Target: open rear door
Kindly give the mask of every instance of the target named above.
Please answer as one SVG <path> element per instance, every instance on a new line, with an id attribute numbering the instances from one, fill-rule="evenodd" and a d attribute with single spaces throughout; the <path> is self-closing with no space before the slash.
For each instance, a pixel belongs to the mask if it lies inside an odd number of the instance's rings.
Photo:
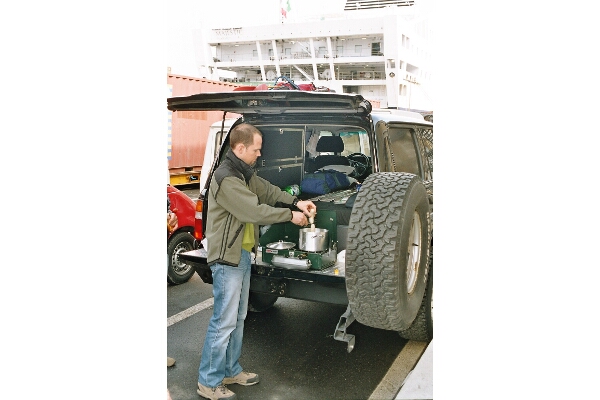
<path id="1" fill-rule="evenodd" d="M 371 104 L 360 95 L 354 94 L 342 94 L 323 92 L 315 92 L 288 90 L 266 90 L 262 91 L 240 91 L 209 93 L 202 93 L 189 96 L 167 98 L 167 108 L 172 111 L 224 111 L 242 114 L 279 114 L 299 112 L 321 114 L 368 114 L 372 108 Z"/>

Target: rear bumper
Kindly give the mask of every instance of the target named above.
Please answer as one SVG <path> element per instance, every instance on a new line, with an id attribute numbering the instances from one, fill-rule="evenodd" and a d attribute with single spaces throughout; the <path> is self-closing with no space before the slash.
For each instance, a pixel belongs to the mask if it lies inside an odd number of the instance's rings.
<path id="1" fill-rule="evenodd" d="M 345 283 L 345 277 L 341 273 L 335 274 L 335 270 L 344 271 L 337 264 L 325 270 L 320 271 L 312 270 L 292 270 L 275 267 L 267 263 L 262 263 L 260 251 L 251 267 L 251 279 L 250 290 L 254 292 L 275 295 L 283 297 L 320 302 L 334 304 L 347 305 L 348 301 Z M 205 283 L 212 283 L 212 273 L 207 263 L 205 249 L 197 249 L 179 254 L 179 258 L 192 266 Z"/>

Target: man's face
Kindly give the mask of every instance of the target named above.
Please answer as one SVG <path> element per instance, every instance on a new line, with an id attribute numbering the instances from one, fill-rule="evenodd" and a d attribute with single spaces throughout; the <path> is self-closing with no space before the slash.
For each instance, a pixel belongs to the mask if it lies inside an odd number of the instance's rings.
<path id="1" fill-rule="evenodd" d="M 254 139 L 253 144 L 247 147 L 242 145 L 238 145 L 239 151 L 236 155 L 243 161 L 247 164 L 252 167 L 255 165 L 257 159 L 261 154 L 262 142 L 262 138 L 260 134 L 255 134 L 253 138 Z"/>

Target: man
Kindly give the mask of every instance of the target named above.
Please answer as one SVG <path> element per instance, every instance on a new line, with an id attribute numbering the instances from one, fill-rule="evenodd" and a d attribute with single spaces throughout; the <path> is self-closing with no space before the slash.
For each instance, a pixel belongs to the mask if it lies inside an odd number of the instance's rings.
<path id="1" fill-rule="evenodd" d="M 201 396 L 212 400 L 223 399 L 233 400 L 237 396 L 224 385 L 231 384 L 252 385 L 259 382 L 259 375 L 243 370 L 239 363 L 241 352 L 244 322 L 247 312 L 250 280 L 251 252 L 258 242 L 258 226 L 290 221 L 300 227 L 308 224 L 307 216 L 316 211 L 316 206 L 310 201 L 301 201 L 257 175 L 253 169 L 262 147 L 262 133 L 252 125 L 243 122 L 230 131 L 230 148 L 223 161 L 215 171 L 210 184 L 206 227 L 207 249 L 207 261 L 212 271 L 214 304 L 201 356 L 197 393 Z M 278 202 L 292 205 L 303 212 L 273 206 Z"/>

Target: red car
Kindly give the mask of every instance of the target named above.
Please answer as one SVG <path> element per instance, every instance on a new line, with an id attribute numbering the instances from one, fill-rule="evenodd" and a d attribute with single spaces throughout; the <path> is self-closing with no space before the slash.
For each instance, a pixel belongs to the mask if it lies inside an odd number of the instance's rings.
<path id="1" fill-rule="evenodd" d="M 195 272 L 194 268 L 190 265 L 183 262 L 179 259 L 179 254 L 186 251 L 193 250 L 195 245 L 195 240 L 193 235 L 194 229 L 196 207 L 196 203 L 188 196 L 183 192 L 171 185 L 167 185 L 167 194 L 169 195 L 171 211 L 177 215 L 178 221 L 178 226 L 176 230 L 168 235 L 167 242 L 168 263 L 167 280 L 170 283 L 176 285 L 187 282 Z"/>

